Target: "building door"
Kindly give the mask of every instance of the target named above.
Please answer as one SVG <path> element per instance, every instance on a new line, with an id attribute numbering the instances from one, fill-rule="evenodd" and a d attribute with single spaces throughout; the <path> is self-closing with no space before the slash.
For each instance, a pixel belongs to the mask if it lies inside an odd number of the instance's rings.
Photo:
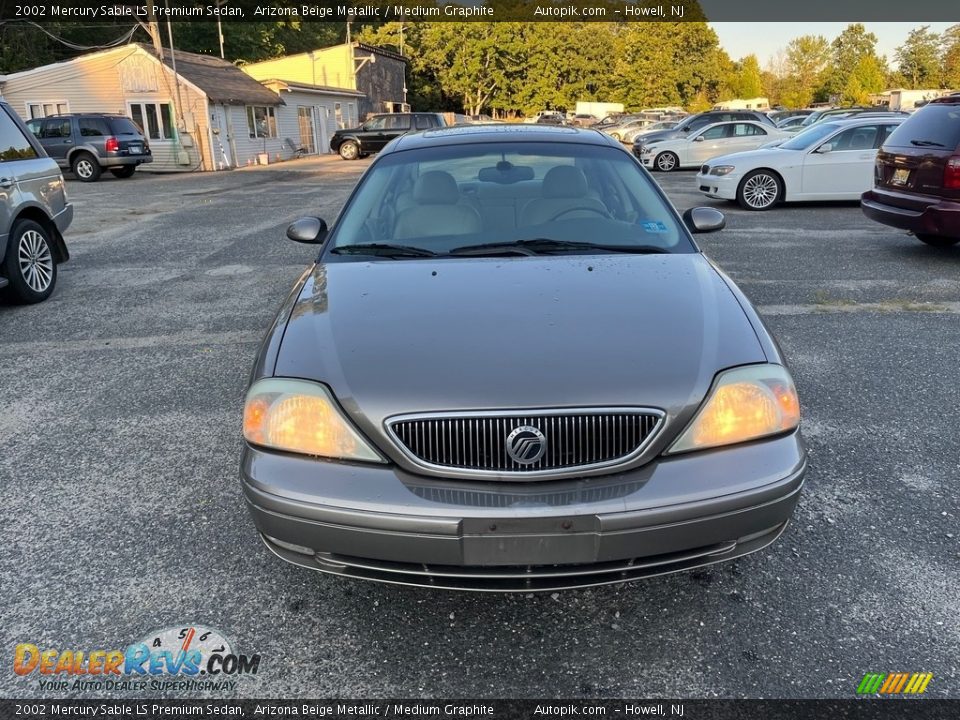
<path id="1" fill-rule="evenodd" d="M 317 120 L 318 135 L 319 139 L 318 144 L 319 151 L 323 153 L 329 153 L 330 151 L 330 110 L 328 106 L 315 106 L 315 116 Z"/>
<path id="2" fill-rule="evenodd" d="M 298 106 L 298 117 L 300 137 L 300 146 L 306 148 L 307 154 L 316 154 L 316 143 L 314 129 L 313 111 L 311 107 L 307 106 Z"/>
<path id="3" fill-rule="evenodd" d="M 225 108 L 221 106 L 213 106 L 211 110 L 211 132 L 213 136 L 213 145 L 212 152 L 215 168 L 222 169 L 232 167 L 229 131 Z"/>

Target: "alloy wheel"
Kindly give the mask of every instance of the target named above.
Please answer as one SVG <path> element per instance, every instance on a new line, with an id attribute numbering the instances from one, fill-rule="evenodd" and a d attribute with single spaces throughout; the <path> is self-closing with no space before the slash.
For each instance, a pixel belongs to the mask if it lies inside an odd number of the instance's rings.
<path id="1" fill-rule="evenodd" d="M 76 173 L 80 178 L 85 179 L 92 177 L 94 171 L 92 163 L 86 159 L 81 159 L 76 163 L 75 170 Z"/>
<path id="2" fill-rule="evenodd" d="M 757 174 L 747 179 L 744 184 L 742 192 L 745 201 L 750 207 L 760 209 L 769 207 L 776 201 L 779 191 L 777 180 L 769 174 Z"/>
<path id="3" fill-rule="evenodd" d="M 34 230 L 27 230 L 20 238 L 18 250 L 18 262 L 21 275 L 24 281 L 31 290 L 37 293 L 44 293 L 52 283 L 54 266 L 52 254 L 45 238 L 38 232 Z"/>
<path id="4" fill-rule="evenodd" d="M 657 157 L 656 163 L 659 170 L 667 172 L 673 169 L 676 164 L 676 157 L 671 153 L 663 153 Z"/>

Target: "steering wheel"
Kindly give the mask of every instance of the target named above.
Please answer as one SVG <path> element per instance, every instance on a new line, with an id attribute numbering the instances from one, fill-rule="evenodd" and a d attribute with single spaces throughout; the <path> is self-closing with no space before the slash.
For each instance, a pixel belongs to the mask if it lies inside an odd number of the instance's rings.
<path id="1" fill-rule="evenodd" d="M 553 216 L 547 221 L 550 222 L 555 221 L 570 213 L 577 212 L 587 212 L 595 214 L 606 219 L 610 218 L 609 214 L 605 211 L 593 207 L 579 206 L 578 207 L 566 208 Z"/>

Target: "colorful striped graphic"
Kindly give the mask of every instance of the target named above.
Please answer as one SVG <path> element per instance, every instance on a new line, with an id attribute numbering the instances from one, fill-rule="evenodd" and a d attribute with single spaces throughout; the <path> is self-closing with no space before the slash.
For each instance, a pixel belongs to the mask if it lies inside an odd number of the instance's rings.
<path id="1" fill-rule="evenodd" d="M 920 694 L 924 692 L 934 676 L 930 673 L 868 673 L 863 678 L 857 689 L 857 694 Z"/>

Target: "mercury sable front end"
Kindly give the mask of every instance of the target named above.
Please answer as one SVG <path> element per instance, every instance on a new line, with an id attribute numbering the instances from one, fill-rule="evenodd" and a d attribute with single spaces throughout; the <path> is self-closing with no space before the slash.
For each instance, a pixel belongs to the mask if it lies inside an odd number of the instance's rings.
<path id="1" fill-rule="evenodd" d="M 763 548 L 784 532 L 798 498 L 806 465 L 796 390 L 775 343 L 742 293 L 698 251 L 689 233 L 722 228 L 719 212 L 699 208 L 680 217 L 638 163 L 614 141 L 598 133 L 570 129 L 485 126 L 410 134 L 388 147 L 363 177 L 332 231 L 314 217 L 295 223 L 287 233 L 294 239 L 323 245 L 318 261 L 304 274 L 282 308 L 261 348 L 245 403 L 241 483 L 254 520 L 267 546 L 283 559 L 312 569 L 359 578 L 444 588 L 530 591 L 613 583 L 728 560 Z"/>

